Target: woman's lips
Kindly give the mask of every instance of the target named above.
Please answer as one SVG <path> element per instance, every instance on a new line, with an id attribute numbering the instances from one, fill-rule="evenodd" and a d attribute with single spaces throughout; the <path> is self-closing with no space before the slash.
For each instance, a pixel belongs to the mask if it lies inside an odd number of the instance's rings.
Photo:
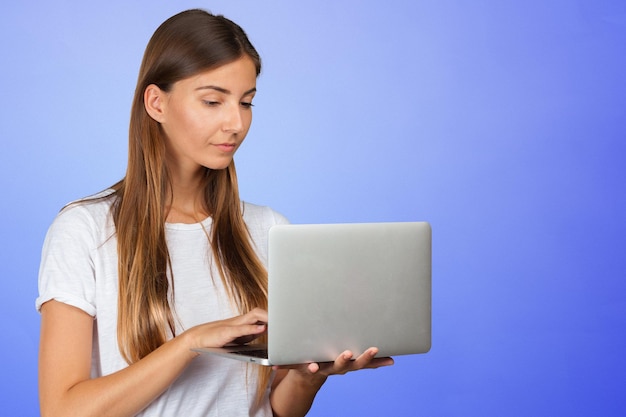
<path id="1" fill-rule="evenodd" d="M 222 151 L 228 153 L 233 152 L 235 151 L 237 147 L 236 144 L 232 143 L 225 143 L 221 144 L 216 144 L 215 146 Z"/>

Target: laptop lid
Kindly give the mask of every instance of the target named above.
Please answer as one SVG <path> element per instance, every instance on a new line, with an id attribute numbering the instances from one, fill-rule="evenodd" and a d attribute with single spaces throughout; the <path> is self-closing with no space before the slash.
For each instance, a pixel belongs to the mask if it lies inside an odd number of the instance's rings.
<path id="1" fill-rule="evenodd" d="M 379 347 L 379 357 L 421 353 L 427 352 L 431 346 L 431 226 L 426 222 L 398 222 L 392 223 L 308 224 L 275 225 L 269 230 L 268 269 L 268 358 L 234 356 L 238 359 L 269 365 L 281 365 L 301 363 L 333 361 L 347 348 L 357 356 L 370 347 Z M 243 348 L 203 349 L 198 351 L 227 354 L 231 351 L 256 350 L 258 345 Z"/>

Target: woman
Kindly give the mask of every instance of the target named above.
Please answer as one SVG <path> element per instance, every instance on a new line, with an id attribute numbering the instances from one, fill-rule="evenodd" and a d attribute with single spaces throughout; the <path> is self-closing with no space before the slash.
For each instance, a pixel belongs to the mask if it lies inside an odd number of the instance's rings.
<path id="1" fill-rule="evenodd" d="M 39 366 L 41 416 L 248 416 L 304 416 L 328 375 L 392 364 L 392 359 L 374 359 L 374 347 L 354 360 L 347 350 L 332 364 L 306 364 L 288 368 L 269 369 L 193 352 L 192 348 L 263 339 L 266 331 L 267 274 L 265 268 L 267 232 L 272 225 L 286 222 L 285 218 L 268 208 L 240 202 L 233 158 L 251 126 L 252 106 L 261 60 L 241 28 L 226 18 L 191 9 L 170 18 L 157 29 L 146 48 L 133 101 L 130 124 L 128 168 L 125 177 L 107 191 L 67 206 L 55 219 L 46 237 L 42 258 L 37 306 L 42 315 Z"/>

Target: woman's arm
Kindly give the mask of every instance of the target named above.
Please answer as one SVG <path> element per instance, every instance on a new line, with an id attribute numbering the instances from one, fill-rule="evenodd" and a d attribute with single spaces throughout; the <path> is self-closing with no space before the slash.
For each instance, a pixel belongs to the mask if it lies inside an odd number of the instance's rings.
<path id="1" fill-rule="evenodd" d="M 274 417 L 301 416 L 305 416 L 312 406 L 315 396 L 326 380 L 326 377 L 321 375 L 316 378 L 309 378 L 294 370 L 282 369 L 278 369 L 276 373 L 270 396 L 270 401 L 272 408 Z"/>
<path id="2" fill-rule="evenodd" d="M 334 362 L 319 364 L 315 363 L 298 365 L 293 367 L 278 368 L 270 396 L 271 405 L 275 417 L 304 417 L 310 409 L 319 390 L 330 375 L 344 374 L 348 372 L 364 369 L 371 369 L 394 364 L 392 358 L 374 358 L 378 351 L 376 348 L 370 348 L 353 361 L 353 354 L 349 351 L 343 352 Z"/>
<path id="3" fill-rule="evenodd" d="M 258 321 L 268 321 L 264 312 L 256 310 L 243 316 L 195 327 L 166 343 L 141 360 L 113 374 L 93 379 L 90 378 L 92 348 L 93 318 L 81 310 L 53 300 L 45 303 L 41 308 L 41 331 L 39 361 L 39 386 L 41 413 L 42 417 L 67 416 L 133 416 L 147 406 L 171 384 L 197 355 L 189 348 L 204 346 L 222 346 L 235 338 L 249 334 L 258 334 L 264 331 L 264 326 L 256 325 Z"/>

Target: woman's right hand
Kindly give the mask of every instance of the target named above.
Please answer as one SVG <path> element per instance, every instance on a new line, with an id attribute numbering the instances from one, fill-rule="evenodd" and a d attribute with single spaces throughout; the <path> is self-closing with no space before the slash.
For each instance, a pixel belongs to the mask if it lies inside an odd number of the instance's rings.
<path id="1" fill-rule="evenodd" d="M 245 314 L 227 319 L 203 324 L 194 327 L 184 332 L 179 336 L 186 338 L 190 349 L 208 347 L 222 347 L 228 344 L 242 344 L 247 343 L 263 335 L 267 330 L 267 312 L 261 308 L 256 308 Z M 195 351 L 191 353 L 198 355 Z"/>
<path id="2" fill-rule="evenodd" d="M 254 339 L 266 332 L 267 313 L 260 308 L 243 315 L 194 327 L 167 342 L 139 361 L 114 373 L 96 378 L 91 377 L 92 344 L 94 319 L 82 310 L 51 299 L 41 307 L 41 328 L 39 366 L 39 379 L 41 412 L 42 416 L 92 415 L 131 416 L 142 410 L 168 387 L 184 370 L 197 355 L 191 348 L 220 346 L 237 341 Z M 132 396 L 128 397 L 128 392 L 133 392 Z"/>

